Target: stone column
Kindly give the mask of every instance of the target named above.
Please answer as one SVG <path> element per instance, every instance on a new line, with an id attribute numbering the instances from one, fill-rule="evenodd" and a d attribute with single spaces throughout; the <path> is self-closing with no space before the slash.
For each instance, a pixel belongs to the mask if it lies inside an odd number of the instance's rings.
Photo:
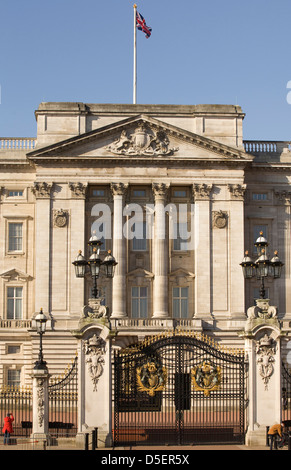
<path id="1" fill-rule="evenodd" d="M 212 185 L 202 184 L 194 184 L 193 188 L 195 208 L 195 264 L 195 310 L 194 317 L 198 319 L 211 320 L 211 246 L 210 233 L 211 227 L 210 196 L 212 189 Z"/>
<path id="2" fill-rule="evenodd" d="M 112 183 L 111 188 L 113 196 L 113 255 L 118 263 L 115 272 L 112 285 L 112 318 L 121 318 L 127 316 L 126 307 L 126 242 L 123 231 L 124 225 L 124 218 L 123 214 L 124 204 L 124 200 L 128 185 L 123 183 Z"/>
<path id="3" fill-rule="evenodd" d="M 153 286 L 153 318 L 168 318 L 169 314 L 168 297 L 169 299 L 168 286 L 169 252 L 168 236 L 165 209 L 166 201 L 169 185 L 161 183 L 153 183 L 152 187 L 155 199 L 155 220 L 154 227 L 153 250 L 154 281 Z"/>
<path id="4" fill-rule="evenodd" d="M 32 377 L 33 397 L 33 418 L 32 439 L 40 439 L 47 440 L 49 437 L 49 403 L 48 392 L 49 378 L 50 376 L 47 367 L 43 369 L 34 369 L 32 373 Z"/>
<path id="5" fill-rule="evenodd" d="M 51 225 L 50 221 L 51 203 L 51 195 L 52 183 L 40 182 L 36 182 L 32 188 L 32 191 L 36 198 L 35 224 L 36 226 L 35 261 L 35 311 L 38 311 L 42 308 L 44 312 L 50 312 L 50 270 L 51 266 L 50 251 L 51 244 L 50 241 L 50 229 Z"/>

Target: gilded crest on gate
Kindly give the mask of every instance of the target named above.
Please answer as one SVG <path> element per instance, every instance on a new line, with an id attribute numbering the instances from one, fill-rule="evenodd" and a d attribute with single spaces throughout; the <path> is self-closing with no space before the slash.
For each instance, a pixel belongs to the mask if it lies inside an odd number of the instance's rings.
<path id="1" fill-rule="evenodd" d="M 192 381 L 194 390 L 199 391 L 203 391 L 205 396 L 209 396 L 210 392 L 214 391 L 219 389 L 221 382 L 221 368 L 215 365 L 208 361 L 202 361 L 204 362 L 195 367 L 191 371 Z"/>
<path id="2" fill-rule="evenodd" d="M 165 387 L 167 379 L 167 372 L 166 368 L 162 367 L 154 360 L 150 360 L 145 364 L 136 368 L 137 390 L 146 392 L 149 396 L 153 397 L 156 392 L 162 391 Z"/>

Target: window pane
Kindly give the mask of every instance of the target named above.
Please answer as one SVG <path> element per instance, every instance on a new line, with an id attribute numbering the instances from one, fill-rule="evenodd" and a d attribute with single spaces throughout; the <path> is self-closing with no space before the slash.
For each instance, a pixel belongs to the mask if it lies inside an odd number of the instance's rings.
<path id="1" fill-rule="evenodd" d="M 147 287 L 140 287 L 140 297 L 147 297 Z"/>
<path id="2" fill-rule="evenodd" d="M 14 319 L 14 299 L 8 299 L 7 302 L 7 319 Z"/>
<path id="3" fill-rule="evenodd" d="M 181 288 L 181 297 L 188 298 L 188 287 L 184 288 Z"/>
<path id="4" fill-rule="evenodd" d="M 7 295 L 10 299 L 11 296 L 13 299 L 14 295 L 14 288 L 12 287 L 8 287 L 7 291 Z"/>
<path id="5" fill-rule="evenodd" d="M 22 317 L 22 299 L 15 299 L 15 314 L 14 318 L 17 319 L 21 319 Z"/>
<path id="6" fill-rule="evenodd" d="M 133 287 L 132 290 L 132 297 L 138 297 L 139 288 L 137 287 Z"/>
<path id="7" fill-rule="evenodd" d="M 139 316 L 139 300 L 135 298 L 132 298 L 132 317 L 134 318 L 138 318 Z"/>
<path id="8" fill-rule="evenodd" d="M 188 299 L 181 299 L 181 317 L 183 318 L 187 318 L 188 316 Z"/>
<path id="9" fill-rule="evenodd" d="M 177 288 L 173 288 L 173 296 L 175 297 L 179 297 L 180 288 L 176 287 Z"/>
<path id="10" fill-rule="evenodd" d="M 173 301 L 173 315 L 176 319 L 177 318 L 179 317 L 180 305 L 179 299 L 174 298 Z"/>
<path id="11" fill-rule="evenodd" d="M 140 318 L 147 318 L 147 298 L 142 298 L 140 301 Z"/>

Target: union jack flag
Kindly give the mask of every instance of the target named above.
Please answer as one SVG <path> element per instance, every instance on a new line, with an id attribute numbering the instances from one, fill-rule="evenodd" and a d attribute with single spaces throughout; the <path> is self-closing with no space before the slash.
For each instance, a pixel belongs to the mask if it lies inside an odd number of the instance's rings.
<path id="1" fill-rule="evenodd" d="M 136 23 L 137 29 L 145 33 L 146 37 L 147 38 L 149 38 L 151 36 L 152 28 L 146 25 L 146 22 L 142 15 L 140 13 L 136 12 Z"/>

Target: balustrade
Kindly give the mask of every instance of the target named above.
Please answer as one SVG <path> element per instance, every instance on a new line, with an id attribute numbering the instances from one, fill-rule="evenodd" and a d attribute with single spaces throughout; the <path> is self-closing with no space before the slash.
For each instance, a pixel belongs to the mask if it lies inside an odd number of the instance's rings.
<path id="1" fill-rule="evenodd" d="M 0 150 L 6 150 L 4 151 L 11 150 L 34 150 L 36 146 L 36 138 L 6 138 L 2 137 L 1 139 L 0 137 Z"/>

